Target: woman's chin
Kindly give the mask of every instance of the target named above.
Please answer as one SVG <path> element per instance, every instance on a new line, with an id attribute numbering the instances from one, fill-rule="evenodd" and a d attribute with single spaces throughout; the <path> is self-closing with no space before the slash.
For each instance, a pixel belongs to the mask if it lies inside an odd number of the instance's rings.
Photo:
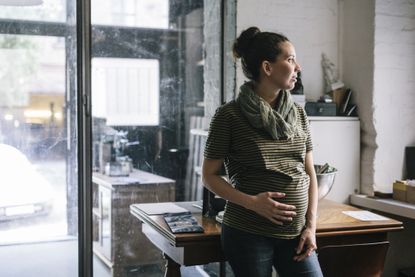
<path id="1" fill-rule="evenodd" d="M 295 82 L 287 84 L 286 88 L 284 89 L 286 90 L 290 90 L 294 89 L 295 86 Z"/>

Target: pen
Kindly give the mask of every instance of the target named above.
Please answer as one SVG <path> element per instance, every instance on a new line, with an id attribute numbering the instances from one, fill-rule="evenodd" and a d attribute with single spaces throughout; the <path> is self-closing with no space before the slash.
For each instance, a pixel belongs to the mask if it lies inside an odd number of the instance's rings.
<path id="1" fill-rule="evenodd" d="M 203 208 L 203 207 L 197 204 L 193 204 L 191 205 L 202 210 Z"/>

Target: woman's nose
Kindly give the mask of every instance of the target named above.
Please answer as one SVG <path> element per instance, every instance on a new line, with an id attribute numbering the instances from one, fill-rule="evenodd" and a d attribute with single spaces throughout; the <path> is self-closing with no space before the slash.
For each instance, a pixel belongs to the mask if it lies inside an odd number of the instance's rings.
<path id="1" fill-rule="evenodd" d="M 301 70 L 301 67 L 297 62 L 296 64 L 295 71 L 298 72 L 302 71 Z"/>

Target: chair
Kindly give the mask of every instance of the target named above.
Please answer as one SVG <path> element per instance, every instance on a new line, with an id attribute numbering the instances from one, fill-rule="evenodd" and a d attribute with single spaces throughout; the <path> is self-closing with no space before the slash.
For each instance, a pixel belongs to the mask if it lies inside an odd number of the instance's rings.
<path id="1" fill-rule="evenodd" d="M 318 252 L 318 256 L 323 273 L 325 277 L 351 277 L 349 276 L 358 277 L 378 277 L 382 275 L 386 255 L 389 245 L 388 241 L 358 244 L 338 245 L 330 245 L 319 248 Z"/>
<path id="2" fill-rule="evenodd" d="M 191 116 L 189 126 L 190 126 L 189 137 L 189 154 L 187 162 L 186 174 L 185 183 L 185 196 L 184 200 L 189 201 L 202 200 L 203 196 L 203 190 L 204 186 L 201 178 L 204 149 L 207 137 L 207 130 L 209 126 L 209 121 L 207 118 L 199 116 Z"/>

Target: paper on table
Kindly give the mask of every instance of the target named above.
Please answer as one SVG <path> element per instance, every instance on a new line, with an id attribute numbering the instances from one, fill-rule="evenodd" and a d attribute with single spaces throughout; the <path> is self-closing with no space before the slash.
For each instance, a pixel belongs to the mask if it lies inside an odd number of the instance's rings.
<path id="1" fill-rule="evenodd" d="M 366 221 L 375 221 L 388 220 L 388 218 L 384 217 L 368 211 L 343 211 L 343 213 L 359 220 Z"/>
<path id="2" fill-rule="evenodd" d="M 188 210 L 177 205 L 173 203 L 167 202 L 165 203 L 152 203 L 140 204 L 140 205 L 139 209 L 149 215 L 153 215 L 169 213 L 176 213 L 187 212 Z"/>

